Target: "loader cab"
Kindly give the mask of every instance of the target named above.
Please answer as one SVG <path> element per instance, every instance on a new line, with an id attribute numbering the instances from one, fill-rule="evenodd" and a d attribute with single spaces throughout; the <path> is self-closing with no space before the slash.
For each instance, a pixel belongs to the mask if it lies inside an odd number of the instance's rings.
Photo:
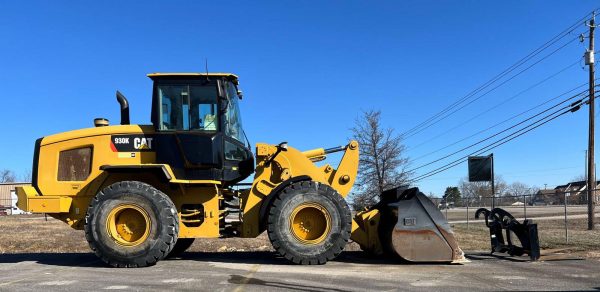
<path id="1" fill-rule="evenodd" d="M 254 170 L 254 161 L 250 146 L 243 129 L 239 104 L 240 100 L 237 75 L 225 73 L 156 73 L 147 75 L 153 80 L 152 122 L 156 131 L 155 149 L 158 163 L 170 164 L 177 179 L 200 180 L 218 180 L 230 185 L 247 178 Z"/>

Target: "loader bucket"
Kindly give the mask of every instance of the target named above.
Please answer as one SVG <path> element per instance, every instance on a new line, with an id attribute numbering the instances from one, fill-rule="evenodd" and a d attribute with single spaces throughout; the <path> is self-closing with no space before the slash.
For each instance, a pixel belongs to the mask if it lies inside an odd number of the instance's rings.
<path id="1" fill-rule="evenodd" d="M 464 255 L 456 240 L 448 222 L 432 201 L 416 188 L 403 190 L 396 188 L 383 193 L 380 208 L 382 212 L 382 219 L 380 227 L 381 244 L 387 252 L 398 255 L 405 260 L 413 262 L 454 262 L 464 260 Z"/>

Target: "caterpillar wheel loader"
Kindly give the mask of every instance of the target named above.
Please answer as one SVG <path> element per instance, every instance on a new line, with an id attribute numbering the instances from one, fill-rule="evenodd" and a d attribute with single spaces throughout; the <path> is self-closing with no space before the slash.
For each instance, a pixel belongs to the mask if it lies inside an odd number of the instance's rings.
<path id="1" fill-rule="evenodd" d="M 345 200 L 355 181 L 359 159 L 359 146 L 356 140 L 335 148 L 300 151 L 282 143 L 275 145 L 257 143 L 253 154 L 242 127 L 239 105 L 242 95 L 238 88 L 238 76 L 226 73 L 157 73 L 148 75 L 153 81 L 151 125 L 130 124 L 128 100 L 117 91 L 121 114 L 120 125 L 110 125 L 107 119 L 99 118 L 94 120 L 95 127 L 76 130 L 40 138 L 35 142 L 32 185 L 17 189 L 19 209 L 35 213 L 45 213 L 85 232 L 85 236 L 93 252 L 107 264 L 117 267 L 142 267 L 152 265 L 164 258 L 176 256 L 186 250 L 196 238 L 238 237 L 253 238 L 266 231 L 271 242 L 278 254 L 297 264 L 323 264 L 339 255 L 350 239 L 358 242 L 363 249 L 375 254 L 390 253 L 410 261 L 450 262 L 461 259 L 462 253 L 447 222 L 431 202 L 416 189 L 394 189 L 383 194 L 384 200 L 372 208 L 353 215 Z M 344 152 L 336 169 L 329 164 L 318 166 L 314 164 L 333 152 Z M 251 183 L 240 183 L 253 173 L 255 177 Z"/>

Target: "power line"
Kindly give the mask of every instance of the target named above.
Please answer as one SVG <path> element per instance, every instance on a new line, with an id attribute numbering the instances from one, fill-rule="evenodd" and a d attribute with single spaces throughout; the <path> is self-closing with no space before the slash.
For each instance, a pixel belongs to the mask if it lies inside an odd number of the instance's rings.
<path id="1" fill-rule="evenodd" d="M 549 103 L 578 89 L 587 85 L 587 83 L 584 83 L 559 95 L 552 98 L 542 103 L 530 108 L 525 111 L 521 112 L 495 124 L 477 132 L 461 139 L 445 146 L 437 149 L 433 151 L 420 156 L 411 161 L 415 161 L 448 148 L 457 144 L 487 131 L 507 122 L 525 114 L 531 111 Z M 577 97 L 585 93 L 588 90 L 584 90 L 577 94 L 562 102 L 565 102 L 569 100 Z M 425 142 L 432 141 L 444 135 L 446 133 L 443 133 Z M 424 145 L 424 142 L 411 149 L 414 149 L 420 146 Z M 458 127 L 456 127 L 449 130 L 449 132 Z M 469 120 L 462 124 L 469 122 Z"/>
<path id="2" fill-rule="evenodd" d="M 457 154 L 475 146 L 491 139 L 495 137 L 527 122 L 536 117 L 549 111 L 555 107 L 550 108 L 531 117 L 514 125 L 503 130 L 484 139 L 451 153 L 430 162 L 422 165 L 411 170 L 409 172 L 428 166 L 432 164 L 440 161 Z M 537 121 L 532 124 L 532 125 L 540 121 L 561 111 L 566 108 L 571 107 L 571 105 L 567 105 L 557 110 Z"/>
<path id="3" fill-rule="evenodd" d="M 546 55 L 537 61 L 502 82 L 486 92 L 471 100 L 459 107 L 454 109 L 450 112 L 443 115 L 442 117 L 418 130 L 414 131 L 410 134 L 403 138 L 409 138 L 421 132 L 442 121 L 455 113 L 472 104 L 488 94 L 512 80 L 546 59 L 553 55 L 574 41 L 578 39 L 578 37 L 575 37 L 564 44 L 550 53 Z"/>
<path id="4" fill-rule="evenodd" d="M 417 177 L 410 181 L 410 183 L 413 183 L 434 175 L 454 167 L 466 161 L 469 156 L 481 154 L 482 153 L 491 150 L 507 143 L 549 122 L 557 118 L 570 112 L 573 112 L 579 109 L 583 103 L 583 98 L 577 103 L 572 103 L 567 109 L 560 113 L 551 117 L 554 113 L 543 118 L 517 131 L 483 147 L 469 154 L 455 160 L 440 167 Z M 586 96 L 584 99 L 588 97 Z M 536 123 L 540 123 L 536 125 Z"/>
<path id="5" fill-rule="evenodd" d="M 582 92 L 558 103 L 526 119 L 503 130 L 485 138 L 468 146 L 462 148 L 453 152 L 442 157 L 412 169 L 407 172 L 412 172 L 416 170 L 427 166 L 437 162 L 464 151 L 491 139 L 497 136 L 513 129 L 519 126 L 528 122 L 533 119 L 538 117 L 554 109 L 576 97 L 580 95 L 585 92 Z M 561 111 L 566 108 L 573 107 L 573 103 L 574 104 L 580 103 L 582 99 L 562 107 L 547 115 L 538 120 L 533 123 L 534 124 L 540 121 Z"/>
<path id="6" fill-rule="evenodd" d="M 527 88 L 496 105 L 459 124 L 454 127 L 439 134 L 415 146 L 408 148 L 412 150 L 416 149 L 453 131 L 468 123 L 485 114 L 491 111 L 512 100 L 526 92 L 540 85 L 558 75 L 562 73 L 575 65 L 580 61 L 578 60 L 546 78 Z M 477 135 L 483 132 L 491 128 L 488 128 L 486 130 L 478 132 L 472 135 L 437 150 L 418 157 L 413 160 L 413 161 L 427 156 L 454 145 L 467 139 Z M 558 96 L 557 98 L 568 93 L 588 84 L 584 83 L 576 88 L 569 91 Z M 498 125 L 497 124 L 491 127 L 492 128 Z"/>
<path id="7" fill-rule="evenodd" d="M 531 59 L 546 49 L 554 44 L 567 35 L 573 32 L 578 27 L 583 24 L 583 22 L 587 17 L 587 15 L 578 20 L 574 23 L 542 45 L 503 71 L 468 94 L 445 108 L 441 111 L 410 129 L 401 134 L 403 135 L 407 135 L 421 128 L 433 120 L 442 115 L 467 99 L 476 94 L 511 72 Z"/>
<path id="8" fill-rule="evenodd" d="M 434 175 L 449 169 L 457 166 L 464 162 L 466 162 L 468 157 L 473 155 L 477 155 L 483 152 L 491 150 L 500 146 L 537 128 L 565 114 L 571 111 L 567 110 L 562 113 L 534 127 L 507 140 L 502 142 L 498 145 L 492 146 L 491 145 L 495 144 L 493 143 L 470 154 L 462 157 L 435 170 L 431 171 L 412 180 L 411 183 L 414 182 L 419 181 L 423 179 Z"/>
<path id="9" fill-rule="evenodd" d="M 442 115 L 449 111 L 456 106 L 457 106 L 466 100 L 470 98 L 489 86 L 503 77 L 513 71 L 524 63 L 523 60 L 528 61 L 548 47 L 544 47 L 543 49 L 533 54 L 528 55 L 526 58 L 529 57 L 527 60 L 523 59 L 505 70 L 493 78 L 461 98 L 459 100 L 448 106 L 441 111 L 436 114 L 425 121 L 410 129 L 404 132 L 403 135 L 408 135 L 418 130 L 437 118 Z M 558 41 L 559 39 L 555 40 Z"/>

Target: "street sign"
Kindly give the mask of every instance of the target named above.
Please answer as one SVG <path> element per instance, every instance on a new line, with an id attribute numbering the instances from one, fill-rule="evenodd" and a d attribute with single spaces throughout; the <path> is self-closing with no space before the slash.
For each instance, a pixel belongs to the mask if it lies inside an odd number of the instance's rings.
<path id="1" fill-rule="evenodd" d="M 468 170 L 469 182 L 473 182 L 486 181 L 490 182 L 493 178 L 493 156 L 492 155 L 488 156 L 472 156 L 468 158 Z"/>

